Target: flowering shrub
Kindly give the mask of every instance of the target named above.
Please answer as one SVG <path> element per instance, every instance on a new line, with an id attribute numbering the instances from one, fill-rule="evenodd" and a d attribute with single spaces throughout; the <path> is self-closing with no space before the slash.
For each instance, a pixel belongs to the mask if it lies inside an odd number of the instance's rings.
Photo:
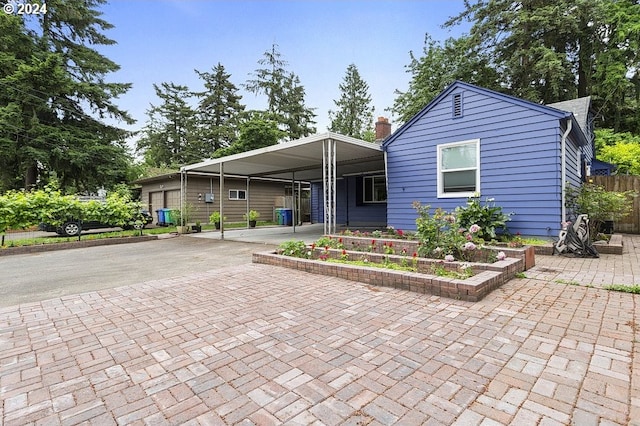
<path id="1" fill-rule="evenodd" d="M 417 233 L 420 243 L 419 252 L 421 256 L 443 259 L 449 263 L 456 260 L 473 261 L 486 260 L 486 254 L 481 246 L 483 241 L 480 237 L 482 229 L 478 224 L 471 224 L 468 228 L 462 227 L 456 214 L 446 212 L 439 208 L 434 211 L 433 215 L 429 215 L 430 205 L 423 206 L 418 202 L 414 202 L 413 207 L 418 211 L 418 218 L 416 219 Z"/>
<path id="2" fill-rule="evenodd" d="M 310 258 L 312 254 L 311 252 L 303 241 L 288 241 L 281 243 L 278 249 L 278 253 L 283 255 L 302 258 Z"/>
<path id="3" fill-rule="evenodd" d="M 496 238 L 496 231 L 500 231 L 505 232 L 507 228 L 506 223 L 510 220 L 510 216 L 514 213 L 506 214 L 502 213 L 502 208 L 495 205 L 493 198 L 486 198 L 482 205 L 478 196 L 469 197 L 465 207 L 457 207 L 455 210 L 455 215 L 460 226 L 464 228 L 469 228 L 469 232 L 476 233 L 478 237 L 484 240 L 488 240 Z M 475 224 L 477 231 L 470 230 Z"/>

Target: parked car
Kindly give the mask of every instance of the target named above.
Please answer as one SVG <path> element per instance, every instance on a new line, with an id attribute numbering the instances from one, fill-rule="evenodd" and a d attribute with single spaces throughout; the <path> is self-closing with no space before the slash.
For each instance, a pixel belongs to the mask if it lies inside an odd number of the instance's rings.
<path id="1" fill-rule="evenodd" d="M 64 236 L 78 236 L 82 230 L 83 231 L 94 229 L 111 228 L 118 227 L 118 225 L 108 224 L 95 221 L 82 221 L 74 219 L 68 219 L 61 226 L 56 226 L 42 222 L 39 226 L 39 230 L 49 232 L 55 232 L 59 235 Z M 153 222 L 153 217 L 148 210 L 141 210 L 140 215 L 141 224 L 142 229 Z M 126 230 L 137 228 L 135 225 L 126 225 L 121 227 Z"/>

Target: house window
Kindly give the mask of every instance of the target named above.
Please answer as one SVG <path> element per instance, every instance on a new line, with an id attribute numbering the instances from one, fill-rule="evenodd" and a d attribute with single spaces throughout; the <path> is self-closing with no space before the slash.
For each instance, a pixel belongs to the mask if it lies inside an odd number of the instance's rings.
<path id="1" fill-rule="evenodd" d="M 480 148 L 479 139 L 471 140 L 447 144 L 438 145 L 437 150 L 437 173 L 438 197 L 468 197 L 480 191 Z"/>
<path id="2" fill-rule="evenodd" d="M 363 201 L 366 203 L 371 203 L 386 202 L 387 197 L 386 188 L 386 183 L 385 176 L 381 175 L 382 176 L 367 176 L 363 178 Z"/>
<path id="3" fill-rule="evenodd" d="M 230 190 L 229 191 L 229 200 L 246 200 L 246 191 L 244 190 L 238 190 L 232 189 Z"/>
<path id="4" fill-rule="evenodd" d="M 453 118 L 458 118 L 463 116 L 462 94 L 463 93 L 458 93 L 453 95 L 452 102 L 452 114 Z"/>

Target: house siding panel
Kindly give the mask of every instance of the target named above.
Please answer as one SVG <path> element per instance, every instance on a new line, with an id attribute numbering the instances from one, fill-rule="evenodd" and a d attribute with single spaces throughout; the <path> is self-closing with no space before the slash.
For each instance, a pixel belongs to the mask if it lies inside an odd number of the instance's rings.
<path id="1" fill-rule="evenodd" d="M 352 227 L 373 227 L 382 228 L 386 226 L 387 203 L 381 203 L 361 204 L 356 199 L 356 177 L 351 176 L 337 180 L 336 220 L 336 224 Z M 312 182 L 311 200 L 312 206 L 312 222 L 324 222 L 324 215 L 323 217 L 324 208 L 322 198 L 322 182 Z"/>
<path id="2" fill-rule="evenodd" d="M 190 176 L 187 180 L 186 202 L 190 205 L 190 222 L 200 221 L 208 224 L 210 214 L 214 211 L 218 211 L 220 206 L 219 180 L 217 176 L 212 178 L 197 176 Z M 276 197 L 285 196 L 285 182 L 263 181 L 254 179 L 250 181 L 248 196 L 248 209 L 257 210 L 261 215 L 260 220 L 272 220 Z M 176 201 L 174 195 L 170 195 L 171 201 L 167 197 L 171 194 L 179 194 L 180 187 L 180 176 L 176 174 L 153 183 L 143 185 L 141 193 L 143 204 L 152 209 L 155 220 L 157 220 L 156 210 L 162 208 L 177 208 L 179 204 L 179 195 Z M 228 222 L 236 222 L 243 221 L 243 215 L 247 210 L 247 200 L 228 200 L 228 193 L 229 189 L 247 190 L 247 181 L 243 179 L 225 178 L 223 201 L 224 214 Z M 204 203 L 204 193 L 214 193 L 214 203 Z M 161 206 L 158 201 L 160 197 L 156 196 L 151 200 L 150 194 L 163 193 Z M 203 194 L 200 200 L 198 194 Z"/>
<path id="3" fill-rule="evenodd" d="M 561 170 L 560 147 L 561 134 L 558 118 L 522 104 L 487 95 L 483 90 L 463 90 L 464 117 L 451 119 L 451 95 L 460 91 L 454 90 L 437 102 L 387 146 L 387 168 L 389 187 L 387 216 L 389 225 L 403 229 L 415 229 L 416 212 L 412 207 L 413 200 L 449 211 L 466 203 L 466 198 L 437 199 L 437 166 L 436 159 L 437 145 L 480 138 L 480 185 L 482 201 L 492 197 L 505 213 L 513 212 L 512 220 L 509 224 L 509 231 L 524 234 L 551 237 L 557 235 L 560 225 L 561 198 L 560 189 Z"/>

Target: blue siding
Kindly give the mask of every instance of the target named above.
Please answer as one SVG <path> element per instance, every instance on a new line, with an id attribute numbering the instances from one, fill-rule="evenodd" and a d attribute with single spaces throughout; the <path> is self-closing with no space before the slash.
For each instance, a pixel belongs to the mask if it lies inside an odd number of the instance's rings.
<path id="1" fill-rule="evenodd" d="M 363 204 L 359 205 L 356 199 L 356 178 L 352 176 L 337 180 L 336 207 L 336 223 L 340 225 L 345 225 L 353 228 L 358 227 L 374 227 L 382 229 L 386 226 L 387 203 Z M 324 219 L 324 205 L 322 199 L 322 182 L 313 182 L 311 185 L 311 219 L 313 223 L 322 223 Z"/>
<path id="2" fill-rule="evenodd" d="M 411 230 L 415 229 L 416 212 L 412 207 L 413 200 L 449 211 L 466 203 L 466 198 L 437 199 L 437 145 L 480 138 L 480 186 L 482 199 L 491 198 L 506 212 L 514 212 L 508 230 L 526 235 L 556 237 L 560 228 L 561 217 L 561 140 L 560 115 L 546 112 L 543 107 L 501 96 L 494 96 L 491 92 L 468 85 L 460 85 L 447 90 L 419 116 L 402 128 L 385 146 L 387 153 L 387 170 L 389 189 L 387 213 L 388 224 L 397 228 Z M 567 179 L 573 182 L 576 178 L 576 143 L 570 141 L 567 145 Z M 453 119 L 451 113 L 452 95 L 463 91 L 464 117 Z"/>

